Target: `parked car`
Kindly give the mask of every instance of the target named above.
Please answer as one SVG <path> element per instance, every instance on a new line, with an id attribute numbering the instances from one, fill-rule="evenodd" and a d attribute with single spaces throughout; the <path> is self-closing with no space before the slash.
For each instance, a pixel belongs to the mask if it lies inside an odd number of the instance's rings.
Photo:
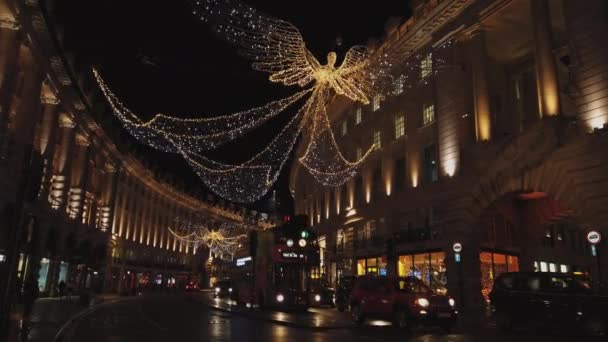
<path id="1" fill-rule="evenodd" d="M 346 276 L 341 278 L 340 279 L 336 287 L 336 292 L 335 296 L 336 298 L 335 302 L 336 306 L 339 311 L 344 311 L 348 308 L 350 296 L 354 282 L 357 277 L 351 276 Z"/>
<path id="2" fill-rule="evenodd" d="M 233 282 L 229 280 L 219 280 L 221 281 L 217 281 L 214 287 L 213 293 L 213 297 L 216 298 L 233 298 L 233 288 L 234 290 Z"/>
<path id="3" fill-rule="evenodd" d="M 574 329 L 593 336 L 603 336 L 607 335 L 608 317 L 608 297 L 594 295 L 588 284 L 576 276 L 560 273 L 515 272 L 501 274 L 495 281 L 490 296 L 490 300 L 497 323 L 503 330 L 510 330 L 516 327 L 544 327 L 548 326 Z"/>
<path id="4" fill-rule="evenodd" d="M 193 281 L 189 281 L 191 282 L 186 283 L 185 287 L 185 291 L 199 291 L 200 289 L 198 282 Z"/>
<path id="5" fill-rule="evenodd" d="M 418 278 L 372 277 L 359 277 L 355 282 L 350 298 L 350 310 L 353 321 L 357 324 L 362 324 L 364 320 L 370 318 L 391 320 L 394 326 L 411 328 L 416 325 L 425 325 L 438 326 L 445 331 L 449 331 L 455 323 L 457 318 L 457 312 L 455 308 L 455 300 L 448 296 L 436 294 Z"/>

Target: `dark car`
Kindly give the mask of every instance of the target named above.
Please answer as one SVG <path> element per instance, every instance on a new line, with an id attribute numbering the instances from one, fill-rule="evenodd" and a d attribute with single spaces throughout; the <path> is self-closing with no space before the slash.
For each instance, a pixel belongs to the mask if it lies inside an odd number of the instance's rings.
<path id="1" fill-rule="evenodd" d="M 217 282 L 216 282 L 215 286 L 213 290 L 213 297 L 216 298 L 232 298 L 233 296 L 233 291 L 234 289 L 233 282 L 229 280 L 221 280 Z"/>
<path id="2" fill-rule="evenodd" d="M 350 298 L 350 309 L 353 320 L 356 324 L 361 324 L 366 319 L 370 318 L 391 320 L 394 326 L 411 328 L 416 325 L 425 325 L 438 326 L 448 332 L 455 323 L 457 318 L 457 313 L 454 300 L 448 296 L 436 294 L 418 278 L 370 277 L 362 277 L 356 279 Z"/>
<path id="3" fill-rule="evenodd" d="M 326 284 L 323 284 L 318 287 L 311 290 L 310 295 L 309 302 L 311 306 L 326 306 L 335 307 L 335 290 Z"/>
<path id="4" fill-rule="evenodd" d="M 336 291 L 335 296 L 336 297 L 335 302 L 336 306 L 339 311 L 344 311 L 348 307 L 349 303 L 350 296 L 354 282 L 355 282 L 356 277 L 352 276 L 345 276 L 340 279 L 336 287 Z"/>
<path id="5" fill-rule="evenodd" d="M 498 327 L 507 330 L 517 327 L 544 327 L 548 326 L 573 329 L 595 336 L 605 336 L 607 332 L 608 314 L 608 297 L 595 295 L 585 282 L 573 275 L 558 273 L 514 272 L 502 274 L 495 280 L 490 299 Z"/>

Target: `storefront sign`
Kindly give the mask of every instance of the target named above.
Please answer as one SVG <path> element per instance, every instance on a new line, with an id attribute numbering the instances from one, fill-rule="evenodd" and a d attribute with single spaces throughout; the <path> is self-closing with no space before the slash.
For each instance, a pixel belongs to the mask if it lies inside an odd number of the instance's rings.
<path id="1" fill-rule="evenodd" d="M 295 252 L 282 252 L 282 257 L 286 259 L 298 259 L 299 255 Z M 303 255 L 299 256 L 301 257 L 303 257 Z"/>
<path id="2" fill-rule="evenodd" d="M 601 240 L 601 235 L 599 232 L 595 231 L 589 231 L 587 235 L 587 239 L 590 244 L 594 245 L 598 244 Z"/>
<path id="3" fill-rule="evenodd" d="M 247 257 L 239 258 L 236 260 L 236 266 L 243 266 L 247 263 L 246 262 L 252 261 L 252 257 L 250 256 Z"/>

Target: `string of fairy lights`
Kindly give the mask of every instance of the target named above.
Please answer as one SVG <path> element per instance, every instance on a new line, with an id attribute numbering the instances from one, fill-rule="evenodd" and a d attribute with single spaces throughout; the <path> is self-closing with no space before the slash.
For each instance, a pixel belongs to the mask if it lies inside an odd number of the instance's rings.
<path id="1" fill-rule="evenodd" d="M 188 220 L 180 218 L 175 218 L 176 226 L 175 230 L 169 228 L 169 232 L 180 242 L 190 246 L 196 250 L 199 246 L 204 245 L 209 249 L 210 255 L 222 259 L 231 259 L 239 248 L 243 242 L 247 235 L 245 234 L 246 228 L 240 225 L 223 222 L 219 226 L 212 228 L 208 224 L 201 220 Z"/>
<path id="2" fill-rule="evenodd" d="M 384 99 L 388 96 L 397 95 L 419 82 L 428 82 L 428 77 L 420 72 L 421 68 L 436 67 L 445 64 L 440 53 L 412 55 L 405 61 L 385 53 L 375 53 L 362 46 L 354 46 L 346 53 L 340 66 L 336 67 L 337 55 L 331 51 L 327 56 L 327 64 L 322 65 L 306 47 L 303 37 L 297 28 L 288 22 L 265 15 L 237 0 L 193 0 L 194 13 L 220 37 L 235 45 L 243 56 L 251 60 L 253 68 L 270 74 L 269 81 L 287 86 L 297 85 L 304 88 L 290 96 L 245 111 L 219 116 L 202 115 L 188 120 L 175 115 L 158 114 L 148 122 L 129 110 L 111 90 L 97 71 L 93 71 L 103 93 L 117 117 L 128 131 L 141 142 L 161 151 L 181 154 L 204 183 L 219 196 L 235 202 L 252 202 L 262 197 L 274 184 L 296 143 L 298 136 L 303 135 L 305 147 L 298 160 L 319 183 L 328 186 L 339 186 L 355 176 L 362 165 L 376 148 L 373 144 L 357 160 L 349 160 L 343 155 L 334 135 L 326 109 L 333 93 L 363 104 L 369 104 L 372 98 Z M 201 154 L 244 135 L 293 106 L 295 115 L 264 149 L 244 162 L 228 164 L 213 160 Z M 306 97 L 306 101 L 298 108 L 297 103 Z M 450 41 L 438 49 L 449 47 Z"/>

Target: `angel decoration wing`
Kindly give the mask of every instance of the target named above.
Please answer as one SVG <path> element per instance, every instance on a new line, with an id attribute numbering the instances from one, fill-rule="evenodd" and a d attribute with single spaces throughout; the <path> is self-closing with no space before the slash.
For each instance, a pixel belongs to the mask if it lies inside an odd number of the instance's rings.
<path id="1" fill-rule="evenodd" d="M 238 47 L 241 54 L 252 61 L 254 69 L 270 73 L 269 81 L 275 82 L 290 86 L 297 85 L 302 87 L 314 80 L 315 71 L 320 68 L 320 64 L 306 47 L 301 34 L 295 26 L 288 22 L 263 14 L 239 1 L 227 0 L 198 0 L 194 2 L 195 8 L 194 13 L 211 26 L 215 33 Z"/>

